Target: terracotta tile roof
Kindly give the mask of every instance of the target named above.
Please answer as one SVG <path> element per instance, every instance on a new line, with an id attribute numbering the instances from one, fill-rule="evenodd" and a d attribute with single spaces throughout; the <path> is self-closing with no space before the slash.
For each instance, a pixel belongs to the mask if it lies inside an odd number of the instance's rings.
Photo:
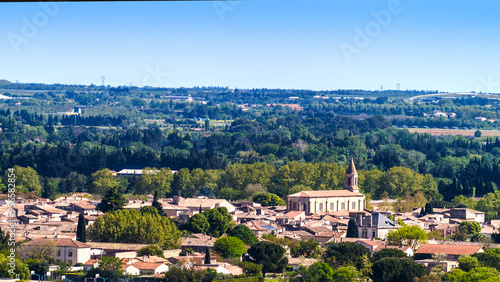
<path id="1" fill-rule="evenodd" d="M 195 198 L 185 198 L 184 201 L 183 206 L 188 207 L 197 207 L 201 206 L 202 207 L 209 208 L 216 205 L 216 204 L 220 204 L 227 200 L 221 199 L 213 199 Z"/>
<path id="2" fill-rule="evenodd" d="M 284 215 L 288 218 L 294 218 L 298 216 L 303 215 L 305 218 L 305 212 L 303 211 L 291 211 L 287 213 Z"/>
<path id="3" fill-rule="evenodd" d="M 87 210 L 95 210 L 96 208 L 96 206 L 91 203 L 87 201 L 79 201 L 81 202 L 70 203 L 73 205 L 80 208 Z"/>
<path id="4" fill-rule="evenodd" d="M 141 262 L 137 262 L 133 264 L 133 266 L 141 270 L 154 270 L 161 266 L 164 263 L 157 263 Z"/>
<path id="5" fill-rule="evenodd" d="M 43 211 L 48 213 L 59 214 L 66 213 L 66 211 L 61 209 L 56 208 L 51 206 L 44 205 L 42 206 L 36 206 L 36 208 Z"/>
<path id="6" fill-rule="evenodd" d="M 48 239 L 42 238 L 44 239 L 37 239 L 21 244 L 24 246 L 37 246 L 49 244 L 50 242 L 54 243 L 57 247 L 70 247 L 84 248 L 88 248 L 92 247 L 88 244 L 84 243 L 74 240 L 65 238 L 52 239 Z"/>
<path id="7" fill-rule="evenodd" d="M 132 251 L 136 251 L 144 247 L 149 246 L 149 244 L 138 244 L 122 243 L 118 243 L 98 242 L 91 242 L 87 243 L 93 248 L 98 249 L 109 249 L 113 250 Z"/>
<path id="8" fill-rule="evenodd" d="M 336 237 L 340 238 L 340 237 L 344 236 L 345 232 L 326 231 L 325 231 L 323 232 L 321 232 L 315 235 L 315 237 Z"/>
<path id="9" fill-rule="evenodd" d="M 318 191 L 304 191 L 288 195 L 288 197 L 302 197 L 309 198 L 328 197 L 359 197 L 364 196 L 364 194 L 355 192 L 352 192 L 348 190 L 320 190 Z"/>
<path id="10" fill-rule="evenodd" d="M 449 255 L 470 255 L 479 252 L 482 248 L 482 246 L 469 246 L 459 245 L 461 246 L 455 245 L 447 245 L 427 244 L 423 244 L 415 253 L 428 254 L 433 254 L 437 253 Z"/>

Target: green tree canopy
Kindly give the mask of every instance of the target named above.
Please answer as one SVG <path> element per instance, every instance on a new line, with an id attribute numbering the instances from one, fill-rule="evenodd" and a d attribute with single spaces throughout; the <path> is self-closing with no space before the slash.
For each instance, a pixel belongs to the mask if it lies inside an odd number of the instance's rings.
<path id="1" fill-rule="evenodd" d="M 92 268 L 86 272 L 86 277 L 95 277 L 95 274 L 98 274 L 103 277 L 108 278 L 118 278 L 124 276 L 124 271 L 122 267 L 123 262 L 121 258 L 112 257 L 104 256 L 99 261 L 97 268 Z"/>
<path id="2" fill-rule="evenodd" d="M 137 251 L 137 256 L 145 256 L 152 255 L 162 257 L 164 258 L 164 252 L 158 245 L 154 244 L 150 245 L 149 245 L 142 248 Z"/>
<path id="3" fill-rule="evenodd" d="M 214 244 L 214 250 L 219 253 L 225 258 L 238 258 L 245 253 L 246 253 L 246 248 L 243 242 L 239 238 L 230 236 L 224 236 L 217 239 Z"/>
<path id="4" fill-rule="evenodd" d="M 187 223 L 186 224 L 186 229 L 194 233 L 201 233 L 205 234 L 209 229 L 210 225 L 208 221 L 204 215 L 202 214 L 195 214 L 194 216 L 190 217 Z"/>
<path id="5" fill-rule="evenodd" d="M 220 208 L 206 210 L 202 213 L 208 221 L 209 225 L 208 234 L 209 234 L 215 237 L 218 237 L 226 232 L 229 228 L 232 221 L 232 217 L 229 213 L 226 207 L 218 207 Z"/>
<path id="6" fill-rule="evenodd" d="M 100 203 L 98 203 L 96 208 L 100 211 L 104 212 L 105 213 L 110 211 L 114 211 L 123 208 L 123 207 L 127 201 L 123 196 L 123 195 L 118 192 L 116 187 L 111 187 L 106 193 L 102 199 Z"/>
<path id="7" fill-rule="evenodd" d="M 31 192 L 35 192 L 37 196 L 41 196 L 42 189 L 41 184 L 40 177 L 36 171 L 31 167 L 27 166 L 29 167 L 13 166 L 14 171 L 13 173 L 15 176 L 15 182 L 16 192 L 20 192 L 24 193 Z M 8 180 L 9 179 L 8 175 L 11 174 L 7 169 L 4 175 L 4 183 L 9 183 Z"/>
<path id="8" fill-rule="evenodd" d="M 288 263 L 288 259 L 285 255 L 285 249 L 277 244 L 270 242 L 265 241 L 261 241 L 251 247 L 248 251 L 248 256 L 245 257 L 246 260 L 250 262 L 262 265 L 262 272 L 265 277 L 265 273 L 281 273 L 285 267 Z"/>
<path id="9" fill-rule="evenodd" d="M 322 252 L 322 251 L 318 243 L 312 238 L 308 240 L 306 240 L 302 239 L 297 245 L 291 247 L 291 253 L 292 257 L 298 257 L 303 256 L 307 258 L 316 258 L 321 256 Z"/>
<path id="10" fill-rule="evenodd" d="M 421 277 L 428 274 L 427 267 L 420 264 L 409 258 L 387 257 L 389 258 L 384 258 L 373 263 L 372 269 L 373 271 L 372 278 L 374 282 L 391 282 L 395 281 L 402 282 L 411 282 L 416 277 Z"/>
<path id="11" fill-rule="evenodd" d="M 381 250 L 374 253 L 373 252 L 373 257 L 372 259 L 374 262 L 380 260 L 384 258 L 391 257 L 398 257 L 403 258 L 408 257 L 407 254 L 402 251 L 398 249 L 392 248 L 385 248 Z"/>
<path id="12" fill-rule="evenodd" d="M 159 195 L 163 197 L 169 193 L 171 188 L 171 184 L 174 179 L 174 177 L 170 168 L 163 168 L 159 169 L 152 167 L 147 167 L 143 169 L 143 175 L 137 178 L 135 185 L 135 189 L 137 194 L 150 194 L 158 191 Z"/>
<path id="13" fill-rule="evenodd" d="M 500 272 L 494 268 L 488 267 L 477 267 L 467 272 L 460 269 L 454 269 L 453 271 L 446 273 L 444 277 L 445 281 L 464 282 L 474 282 L 491 281 L 491 282 L 495 281 L 499 281 L 500 277 Z"/>
<path id="14" fill-rule="evenodd" d="M 335 267 L 347 266 L 352 265 L 356 266 L 356 268 L 361 269 L 365 267 L 364 258 L 371 258 L 371 252 L 365 247 L 363 245 L 352 242 L 341 242 L 339 243 L 331 243 L 327 244 L 327 248 L 323 257 L 324 261 Z"/>
<path id="15" fill-rule="evenodd" d="M 389 231 L 387 237 L 387 241 L 389 245 L 402 246 L 400 245 L 408 246 L 415 250 L 422 244 L 427 242 L 428 237 L 424 230 L 417 226 L 403 226 L 398 229 L 393 231 Z"/>
<path id="16" fill-rule="evenodd" d="M 90 178 L 89 192 L 95 194 L 104 194 L 112 188 L 116 189 L 120 186 L 120 182 L 117 177 L 112 174 L 111 170 L 107 169 L 103 169 L 93 173 Z"/>
<path id="17" fill-rule="evenodd" d="M 280 197 L 275 194 L 269 193 L 262 193 L 255 195 L 252 200 L 257 203 L 259 203 L 263 206 L 282 206 L 287 204 L 280 198 Z"/>
<path id="18" fill-rule="evenodd" d="M 12 261 L 12 260 L 3 254 L 0 253 L 0 277 L 11 278 L 16 278 L 16 274 L 17 276 L 18 274 L 21 281 L 26 281 L 30 279 L 30 272 L 28 266 L 21 261 L 20 259 L 14 258 L 14 268 L 11 268 L 11 265 L 8 264 L 13 262 Z"/>
<path id="19" fill-rule="evenodd" d="M 237 225 L 227 234 L 230 236 L 236 237 L 243 241 L 246 245 L 251 246 L 259 241 L 258 240 L 257 238 L 253 233 L 248 226 L 240 224 L 241 225 Z"/>
<path id="20" fill-rule="evenodd" d="M 464 271 L 468 272 L 473 269 L 479 266 L 479 262 L 478 259 L 469 255 L 463 255 L 458 258 L 459 268 Z"/>
<path id="21" fill-rule="evenodd" d="M 148 244 L 156 244 L 164 249 L 172 249 L 180 246 L 181 241 L 180 238 L 181 233 L 171 219 L 154 214 L 148 213 L 142 213 L 136 210 L 123 209 L 108 213 L 96 219 L 94 223 L 89 228 L 88 233 L 89 237 L 92 241 L 105 242 L 127 243 Z"/>
<path id="22" fill-rule="evenodd" d="M 296 272 L 294 277 L 289 281 L 294 282 L 313 282 L 336 281 L 341 281 L 345 282 L 350 281 L 358 281 L 359 277 L 359 274 L 355 267 L 351 266 L 336 268 L 334 268 L 328 264 L 323 262 L 315 262 L 307 268 L 301 265 Z"/>

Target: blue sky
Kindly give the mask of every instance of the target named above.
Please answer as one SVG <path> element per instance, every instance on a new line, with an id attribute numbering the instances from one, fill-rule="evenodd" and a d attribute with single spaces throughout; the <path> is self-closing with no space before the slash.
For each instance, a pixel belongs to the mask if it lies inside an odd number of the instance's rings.
<path id="1" fill-rule="evenodd" d="M 105 75 L 105 83 L 113 86 L 122 85 L 178 87 L 185 86 L 224 86 L 246 88 L 342 89 L 395 89 L 398 82 L 401 89 L 500 92 L 500 36 L 498 36 L 500 1 L 424 0 L 362 0 L 248 0 L 228 2 L 220 1 L 146 2 L 28 3 L 0 3 L 0 77 L 11 81 L 77 84 L 102 84 L 101 77 Z"/>

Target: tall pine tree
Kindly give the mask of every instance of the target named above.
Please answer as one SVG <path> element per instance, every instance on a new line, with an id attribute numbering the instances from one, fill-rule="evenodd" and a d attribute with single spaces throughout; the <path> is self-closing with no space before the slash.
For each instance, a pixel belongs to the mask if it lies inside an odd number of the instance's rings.
<path id="1" fill-rule="evenodd" d="M 346 237 L 349 238 L 359 238 L 359 234 L 358 227 L 356 223 L 355 219 L 351 218 L 348 223 L 348 227 Z"/>
<path id="2" fill-rule="evenodd" d="M 163 211 L 163 207 L 161 203 L 158 200 L 158 191 L 156 190 L 154 194 L 153 202 L 152 203 L 152 207 L 156 208 L 158 210 L 158 214 L 161 215 L 165 215 Z"/>
<path id="3" fill-rule="evenodd" d="M 209 248 L 206 248 L 205 257 L 204 265 L 205 264 L 211 264 L 210 253 Z"/>
<path id="4" fill-rule="evenodd" d="M 79 215 L 78 223 L 77 227 L 76 240 L 81 242 L 86 243 L 86 227 L 84 215 L 81 212 Z"/>

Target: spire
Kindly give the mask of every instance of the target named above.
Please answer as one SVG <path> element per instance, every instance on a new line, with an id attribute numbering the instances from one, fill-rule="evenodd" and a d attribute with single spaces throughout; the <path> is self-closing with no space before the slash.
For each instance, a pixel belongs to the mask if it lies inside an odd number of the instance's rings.
<path id="1" fill-rule="evenodd" d="M 352 157 L 350 163 L 346 172 L 346 174 L 357 174 L 357 173 L 354 163 L 353 159 Z"/>
<path id="2" fill-rule="evenodd" d="M 349 191 L 358 193 L 359 192 L 358 183 L 358 176 L 354 163 L 353 158 L 351 158 L 351 160 L 347 170 L 346 171 L 346 177 L 345 188 L 343 189 L 349 190 Z"/>

